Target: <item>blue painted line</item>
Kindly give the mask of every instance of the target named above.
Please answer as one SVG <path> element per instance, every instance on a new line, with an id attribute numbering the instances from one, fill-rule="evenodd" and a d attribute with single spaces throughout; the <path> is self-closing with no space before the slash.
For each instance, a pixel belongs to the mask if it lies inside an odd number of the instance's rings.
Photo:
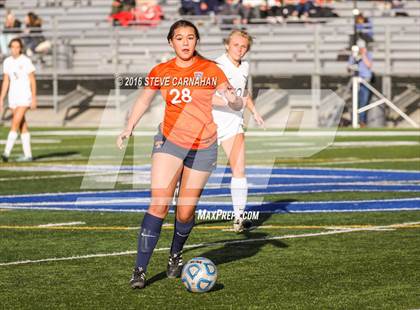
<path id="1" fill-rule="evenodd" d="M 420 210 L 420 198 L 414 198 L 412 199 L 367 200 L 359 201 L 328 201 L 306 202 L 297 202 L 287 201 L 268 203 L 257 203 L 249 204 L 246 209 L 248 211 L 256 211 L 270 213 L 296 213 L 319 212 L 351 212 L 374 211 L 395 211 Z M 72 204 L 67 204 L 58 206 L 50 205 L 28 206 L 21 206 L 17 205 L 8 207 L 5 207 L 9 209 L 32 209 L 55 210 L 102 211 L 146 212 L 148 204 L 142 203 L 119 203 L 117 204 L 88 204 L 84 205 Z M 201 203 L 197 206 L 197 210 L 218 211 L 216 210 L 229 211 L 234 210 L 230 204 L 206 203 Z"/>
<path id="2" fill-rule="evenodd" d="M 399 192 L 420 192 L 420 172 L 415 172 L 348 169 L 285 168 L 249 167 L 247 170 L 249 183 L 253 185 L 264 185 L 268 182 L 268 187 L 260 188 L 250 187 L 249 194 L 254 195 L 260 195 L 288 193 L 293 193 L 328 192 L 338 192 L 342 191 L 363 192 L 367 191 L 384 192 L 394 191 Z M 0 196 L 0 207 L 9 208 L 31 208 L 31 203 L 33 208 L 81 210 L 129 210 L 137 212 L 147 208 L 147 200 L 150 196 L 150 190 L 128 190 L 123 191 L 101 191 L 28 195 Z M 391 200 L 385 203 L 383 207 L 377 206 L 375 201 L 366 203 L 374 206 L 369 208 L 381 210 L 387 209 L 415 209 L 419 206 L 407 205 L 411 203 L 420 204 L 415 200 Z M 264 212 L 275 212 L 279 211 L 294 212 L 292 207 L 300 203 L 294 202 L 285 204 L 280 203 L 264 205 Z M 206 188 L 203 192 L 203 197 L 222 196 L 230 197 L 230 190 L 227 185 L 221 188 Z M 341 202 L 333 202 L 335 206 L 333 210 L 358 210 L 354 206 L 363 202 Z M 230 177 L 211 177 L 210 182 L 218 182 L 225 185 L 230 183 Z M 304 202 L 308 207 L 307 211 L 300 210 L 299 212 L 318 212 L 318 207 L 314 209 L 310 203 Z M 145 166 L 133 167 L 133 170 L 140 170 L 144 171 L 151 168 Z M 128 203 L 123 200 L 143 199 L 141 203 Z M 223 167 L 216 170 L 219 174 L 225 171 L 229 173 L 231 169 Z M 218 206 L 214 203 L 210 205 L 200 204 L 200 207 L 214 208 Z M 322 206 L 331 202 L 321 202 Z M 282 175 L 293 175 L 294 177 L 280 176 Z M 275 174 L 270 178 L 270 172 Z M 263 178 L 265 173 L 268 178 Z M 398 185 L 398 181 L 404 182 Z"/>
<path id="3" fill-rule="evenodd" d="M 109 201 L 113 199 L 127 199 L 150 198 L 150 191 L 146 190 L 140 191 L 101 192 L 77 193 L 73 193 L 58 195 L 53 194 L 37 196 L 28 195 L 16 196 L 0 196 L 0 204 L 15 203 L 31 203 L 54 202 L 74 202 L 78 200 L 102 200 Z M 280 193 L 291 192 L 317 192 L 340 191 L 369 191 L 384 192 L 389 191 L 420 192 L 420 185 L 377 185 L 329 184 L 323 185 L 310 185 L 288 186 L 273 186 L 266 188 L 250 188 L 248 192 L 253 195 L 260 195 Z M 202 197 L 223 196 L 230 196 L 230 188 L 208 188 L 203 191 Z"/>

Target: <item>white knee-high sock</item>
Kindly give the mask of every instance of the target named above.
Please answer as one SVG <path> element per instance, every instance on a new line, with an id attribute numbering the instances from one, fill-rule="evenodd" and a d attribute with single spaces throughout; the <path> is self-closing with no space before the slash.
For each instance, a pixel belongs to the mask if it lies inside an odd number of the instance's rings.
<path id="1" fill-rule="evenodd" d="M 31 146 L 30 141 L 30 133 L 28 132 L 24 133 L 22 133 L 21 136 L 22 146 L 25 157 L 30 158 L 32 158 Z"/>
<path id="2" fill-rule="evenodd" d="M 247 180 L 246 178 L 236 178 L 232 177 L 231 182 L 231 192 L 233 207 L 234 208 L 235 218 L 241 217 L 243 213 L 247 202 L 248 189 Z"/>
<path id="3" fill-rule="evenodd" d="M 5 148 L 4 153 L 5 156 L 9 157 L 14 145 L 16 140 L 18 136 L 17 132 L 13 131 L 10 131 L 8 135 L 8 136 Z"/>

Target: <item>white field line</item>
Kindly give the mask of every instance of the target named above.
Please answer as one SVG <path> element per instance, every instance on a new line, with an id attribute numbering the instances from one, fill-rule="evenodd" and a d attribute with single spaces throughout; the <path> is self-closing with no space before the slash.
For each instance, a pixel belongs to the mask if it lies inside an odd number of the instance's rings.
<path id="1" fill-rule="evenodd" d="M 86 176 L 90 177 L 97 176 L 101 176 L 114 175 L 117 173 L 111 172 L 106 172 L 90 173 L 92 172 L 86 173 L 71 173 L 73 172 L 65 174 L 57 175 L 34 176 L 15 177 L 5 178 L 0 178 L 0 182 L 9 181 L 30 180 L 48 179 L 67 178 L 82 177 Z M 122 171 L 119 173 L 124 174 L 129 173 L 125 171 Z"/>
<path id="2" fill-rule="evenodd" d="M 298 136 L 325 136 L 329 137 L 332 136 L 349 137 L 384 136 L 388 137 L 399 136 L 420 136 L 420 131 L 345 131 L 315 131 L 313 130 L 309 131 L 287 132 L 270 130 L 272 131 L 264 130 L 266 131 L 247 131 L 245 136 L 258 137 L 274 137 L 278 136 L 285 137 L 289 136 L 293 137 Z M 120 133 L 120 129 L 116 130 L 74 130 L 62 131 L 58 130 L 50 131 L 31 131 L 32 136 L 109 136 L 117 137 Z M 135 131 L 134 136 L 153 136 L 157 133 L 154 131 Z"/>
<path id="3" fill-rule="evenodd" d="M 252 148 L 248 148 L 245 150 L 246 154 L 256 154 L 275 153 L 270 156 L 276 155 L 274 154 L 277 153 L 279 157 L 289 158 L 291 157 L 300 158 L 297 156 L 293 156 L 293 154 L 300 155 L 301 158 L 305 158 L 309 157 L 304 154 L 297 154 L 298 148 L 289 148 L 291 149 L 283 148 L 270 148 L 266 147 L 265 149 L 257 149 L 253 150 Z M 303 147 L 299 148 L 299 151 L 313 150 L 320 149 L 320 147 L 316 146 L 312 147 Z M 374 147 L 376 146 L 371 146 Z M 332 147 L 327 147 L 330 148 Z"/>
<path id="4" fill-rule="evenodd" d="M 56 139 L 38 139 L 34 138 L 36 139 L 31 139 L 31 143 L 34 144 L 58 144 L 62 142 L 62 140 Z M 0 139 L 0 145 L 4 145 L 6 144 L 6 140 L 4 140 Z M 15 142 L 15 146 L 16 145 L 22 144 L 21 143 L 20 139 Z"/>
<path id="5" fill-rule="evenodd" d="M 143 213 L 147 212 L 147 208 L 137 209 L 116 209 L 94 208 L 84 208 L 80 207 L 78 208 L 56 207 L 1 207 L 3 211 L 10 209 L 40 210 L 44 210 L 67 211 L 67 210 L 74 211 L 97 212 L 108 212 L 131 213 Z M 416 207 L 414 208 L 388 208 L 390 209 L 374 208 L 364 209 L 360 210 L 352 208 L 346 209 L 337 209 L 316 210 L 294 211 L 285 211 L 281 213 L 297 214 L 304 213 L 343 213 L 366 212 L 385 212 L 408 211 L 420 211 L 420 207 Z M 171 209 L 169 213 L 173 214 L 175 210 Z"/>
<path id="6" fill-rule="evenodd" d="M 30 171 L 61 172 L 108 172 L 111 170 L 122 171 L 149 172 L 151 168 L 151 164 L 139 165 L 115 165 L 111 164 L 105 165 L 95 165 L 59 164 L 57 165 L 45 164 L 25 166 L 21 165 L 14 167 L 7 166 L 5 167 L 0 167 L 0 170 L 11 171 Z M 308 169 L 320 171 L 351 171 L 374 172 L 391 172 L 414 173 L 418 173 L 417 171 L 407 170 L 381 169 L 355 168 L 336 168 L 330 167 L 326 168 L 318 167 L 302 167 L 284 166 L 280 167 L 256 165 L 247 165 L 247 169 L 266 169 L 269 174 L 273 169 L 288 170 L 292 169 L 295 170 L 306 170 Z M 416 160 L 420 161 L 420 157 L 416 158 L 402 158 L 390 159 L 393 160 L 403 161 L 410 160 L 414 161 Z M 311 161 L 310 164 L 322 163 L 326 161 Z M 223 169 L 228 167 L 224 165 L 218 165 L 218 168 Z M 253 171 L 248 171 L 248 175 L 253 175 Z M 350 160 L 356 160 L 356 158 L 343 158 Z M 327 163 L 333 162 L 333 159 L 328 159 Z M 222 175 L 221 172 L 215 175 Z"/>
<path id="7" fill-rule="evenodd" d="M 254 151 L 250 150 L 246 150 L 246 153 L 253 154 L 266 153 L 270 153 L 277 152 L 278 158 L 286 161 L 290 161 L 295 160 L 290 164 L 296 164 L 296 159 L 303 160 L 307 160 L 309 163 L 300 163 L 301 165 L 305 164 L 320 165 L 324 165 L 332 163 L 339 164 L 344 162 L 338 161 L 335 159 L 328 159 L 328 161 L 311 160 L 306 157 L 298 157 L 292 158 L 289 156 L 284 156 L 284 149 L 277 149 L 275 150 L 265 150 L 267 151 L 257 150 Z M 419 158 L 393 158 L 389 159 L 363 160 L 355 160 L 347 163 L 358 163 L 381 162 L 395 162 L 412 161 L 416 161 L 420 160 Z M 63 162 L 63 157 L 50 157 L 36 160 L 37 163 L 40 163 L 53 161 L 58 162 Z M 89 159 L 89 155 L 74 154 L 65 157 L 66 160 L 73 159 Z M 99 155 L 95 157 L 95 161 L 104 160 L 115 160 L 116 157 L 113 155 Z M 150 152 L 146 154 L 124 155 L 124 158 L 137 158 L 135 159 L 144 158 L 150 158 Z M 271 157 L 275 155 L 271 154 L 269 159 L 268 156 L 265 161 L 264 158 L 259 159 L 258 163 L 262 164 L 273 165 L 275 161 Z M 13 170 L 14 167 L 2 167 L 0 170 Z M 295 168 L 294 166 L 289 168 Z M 292 151 L 295 153 L 296 151 Z"/>
<path id="8" fill-rule="evenodd" d="M 65 164 L 52 165 L 50 164 L 35 164 L 28 166 L 10 166 L 0 167 L 0 170 L 9 171 L 14 171 L 37 172 L 81 172 L 88 173 L 99 172 L 103 172 L 122 171 L 126 172 L 128 171 L 132 172 L 133 170 L 137 172 L 150 172 L 151 165 L 134 166 L 120 165 L 81 165 L 73 164 L 75 165 Z"/>
<path id="9" fill-rule="evenodd" d="M 315 165 L 313 164 L 320 165 L 330 165 L 349 164 L 370 163 L 394 162 L 414 162 L 418 161 L 420 164 L 420 158 L 394 158 L 390 159 L 382 159 L 362 160 L 354 160 L 342 161 L 338 161 L 320 162 L 302 163 L 302 165 Z M 391 171 L 395 171 L 393 170 L 388 170 Z M 349 169 L 352 170 L 353 168 Z M 380 170 L 383 171 L 385 170 Z M 402 171 L 405 172 L 407 171 Z"/>
<path id="10" fill-rule="evenodd" d="M 393 172 L 397 173 L 399 172 L 404 173 L 417 174 L 420 172 L 412 170 L 384 169 L 355 168 L 351 168 L 339 167 L 338 168 L 330 167 L 326 168 L 322 167 L 306 167 L 299 166 L 295 167 L 291 166 L 281 166 L 273 167 L 275 166 L 252 165 L 245 166 L 249 169 L 253 169 L 264 168 L 271 171 L 273 169 L 283 169 L 304 170 L 308 170 L 308 169 L 320 171 L 338 171 L 336 172 L 344 171 L 367 172 Z M 416 158 L 412 158 L 407 160 L 416 160 L 420 161 L 420 157 Z M 397 158 L 397 160 L 406 160 L 406 158 Z M 317 164 L 317 162 L 312 161 L 311 164 Z M 329 159 L 327 161 L 329 162 L 333 159 Z M 221 165 L 217 167 L 226 167 Z M 351 158 L 354 159 L 356 158 Z"/>
<path id="11" fill-rule="evenodd" d="M 345 148 L 366 147 L 380 147 L 403 146 L 416 146 L 420 144 L 419 142 L 415 141 L 352 141 L 348 142 L 338 142 L 328 143 L 328 148 Z M 303 142 L 283 142 L 265 142 L 261 144 L 264 146 L 271 147 L 275 146 L 279 146 L 283 147 L 315 147 L 317 143 Z M 252 146 L 249 146 L 248 149 L 252 149 Z"/>
<path id="12" fill-rule="evenodd" d="M 49 227 L 64 226 L 68 226 L 83 225 L 87 223 L 83 222 L 77 221 L 75 222 L 58 223 L 52 223 L 39 225 L 36 227 Z"/>
<path id="13" fill-rule="evenodd" d="M 51 146 L 36 146 L 36 142 L 35 144 L 34 142 L 35 146 L 32 147 L 32 150 L 46 150 L 67 149 L 78 149 L 76 150 L 85 149 L 114 149 L 116 148 L 114 144 L 102 145 L 93 145 L 95 144 L 89 145 L 77 145 L 67 144 Z M 152 140 L 150 143 L 144 142 L 135 143 L 136 148 L 137 147 L 141 146 L 148 147 L 152 147 Z"/>
<path id="14" fill-rule="evenodd" d="M 150 182 L 150 171 L 133 171 L 135 172 L 128 171 L 124 171 L 116 172 L 118 171 L 104 172 L 99 171 L 96 173 L 89 172 L 81 173 L 76 173 L 76 171 L 65 174 L 57 175 L 33 176 L 14 177 L 4 178 L 0 178 L 0 181 L 34 180 L 41 179 L 58 178 L 75 177 L 90 176 L 88 177 L 96 176 L 100 176 L 120 174 L 127 174 L 127 177 L 132 178 L 133 176 L 138 179 L 138 176 L 147 177 L 146 181 Z M 318 175 L 299 175 L 277 174 L 249 174 L 247 178 L 256 178 L 263 179 L 274 178 L 278 178 L 307 179 L 350 179 L 361 178 L 357 176 L 336 176 Z M 231 176 L 231 173 L 218 173 L 216 174 L 212 174 L 210 178 L 218 178 L 227 177 Z M 41 169 L 40 172 L 47 172 Z"/>
<path id="15" fill-rule="evenodd" d="M 74 205 L 72 209 L 77 210 L 81 209 L 82 211 L 84 205 L 104 205 L 124 203 L 150 203 L 150 198 L 145 197 L 144 198 L 110 199 L 92 200 L 80 198 L 75 201 L 62 202 L 58 201 L 48 202 L 28 202 L 6 203 L 0 203 L 0 208 L 11 209 L 17 208 L 38 209 L 44 209 L 42 208 L 53 210 L 60 210 L 59 206 Z M 402 198 L 398 199 L 365 200 L 341 201 L 302 201 L 287 203 L 292 205 L 309 204 L 307 203 L 316 204 L 348 203 L 362 203 L 395 202 L 409 201 L 420 204 L 420 198 Z M 211 201 L 203 199 L 197 205 L 205 205 L 209 204 L 220 205 L 231 205 L 231 202 L 221 201 Z M 256 206 L 260 206 L 272 203 L 270 202 L 248 201 L 247 207 Z M 295 192 L 275 192 L 270 194 L 309 193 L 309 191 L 301 192 L 297 191 Z M 224 195 L 211 195 L 213 196 L 226 197 L 230 196 L 230 194 Z M 131 210 L 131 212 L 138 212 L 142 210 Z M 326 192 L 322 190 L 318 191 L 310 191 L 312 192 Z M 404 210 L 401 208 L 397 208 L 394 210 Z M 309 210 L 307 211 L 300 211 L 303 212 L 313 212 Z M 338 190 L 336 191 L 329 191 L 332 192 L 341 192 Z M 53 208 L 50 206 L 55 206 L 58 208 Z M 405 210 L 415 210 L 411 208 Z M 368 209 L 373 211 L 378 209 Z M 119 210 L 117 211 L 125 211 L 123 209 Z M 74 208 L 77 206 L 82 208 Z M 314 212 L 319 212 L 315 210 Z"/>
<path id="16" fill-rule="evenodd" d="M 388 137 L 399 136 L 420 136 L 420 131 L 356 131 L 352 132 L 340 131 L 299 131 L 293 132 L 271 131 L 247 131 L 245 136 L 256 137 L 333 137 L 337 136 L 342 137 L 373 137 L 384 136 Z"/>
<path id="17" fill-rule="evenodd" d="M 371 229 L 391 229 L 395 227 L 402 227 L 420 224 L 420 222 L 409 222 L 405 223 L 395 224 L 384 226 L 377 226 L 366 228 L 356 228 L 335 230 L 324 232 L 289 235 L 277 236 L 263 238 L 259 238 L 235 240 L 224 242 L 198 243 L 200 244 L 187 245 L 183 248 L 198 248 L 220 246 L 257 242 L 263 242 L 269 240 L 294 239 L 299 238 L 313 237 L 357 232 L 363 231 L 368 232 L 373 230 Z M 104 253 L 56 258 L 48 258 L 36 260 L 28 260 L 9 262 L 0 263 L 0 266 L 5 266 L 29 264 L 56 261 L 66 261 L 92 258 L 116 256 L 122 256 L 136 254 L 138 251 L 123 251 L 125 252 Z M 157 252 L 166 251 L 171 250 L 168 246 L 163 248 L 158 248 L 153 251 Z"/>

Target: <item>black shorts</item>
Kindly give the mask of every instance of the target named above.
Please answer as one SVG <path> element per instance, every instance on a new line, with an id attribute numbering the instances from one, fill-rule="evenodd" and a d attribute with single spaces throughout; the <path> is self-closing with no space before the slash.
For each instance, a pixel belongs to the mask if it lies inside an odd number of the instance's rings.
<path id="1" fill-rule="evenodd" d="M 217 167 L 218 146 L 216 141 L 210 146 L 208 148 L 196 150 L 194 149 L 187 149 L 179 146 L 173 143 L 166 138 L 160 131 L 154 136 L 154 143 L 152 153 L 152 155 L 156 153 L 165 153 L 170 154 L 183 160 L 183 165 L 195 170 L 211 172 Z"/>

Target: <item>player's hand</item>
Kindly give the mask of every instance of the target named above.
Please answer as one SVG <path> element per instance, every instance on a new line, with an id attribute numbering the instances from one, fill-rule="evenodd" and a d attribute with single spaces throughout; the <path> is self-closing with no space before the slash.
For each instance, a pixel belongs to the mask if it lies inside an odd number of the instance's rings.
<path id="1" fill-rule="evenodd" d="M 231 102 L 235 101 L 236 97 L 235 91 L 234 88 L 229 85 L 226 90 L 224 94 L 226 99 L 230 102 Z"/>
<path id="2" fill-rule="evenodd" d="M 265 123 L 263 119 L 259 113 L 257 112 L 256 111 L 253 115 L 255 121 L 258 125 L 259 126 L 264 128 L 265 130 Z"/>
<path id="3" fill-rule="evenodd" d="M 242 97 L 237 97 L 234 88 L 229 86 L 224 93 L 225 97 L 228 101 L 227 103 L 230 108 L 236 111 L 240 111 L 243 107 L 244 105 L 244 101 Z"/>
<path id="4" fill-rule="evenodd" d="M 35 98 L 33 98 L 31 104 L 30 109 L 33 110 L 37 108 L 37 99 Z"/>
<path id="5" fill-rule="evenodd" d="M 124 145 L 124 140 L 129 138 L 132 134 L 132 131 L 127 129 L 125 129 L 118 137 L 116 143 L 117 143 L 117 147 L 121 150 L 123 149 Z"/>

